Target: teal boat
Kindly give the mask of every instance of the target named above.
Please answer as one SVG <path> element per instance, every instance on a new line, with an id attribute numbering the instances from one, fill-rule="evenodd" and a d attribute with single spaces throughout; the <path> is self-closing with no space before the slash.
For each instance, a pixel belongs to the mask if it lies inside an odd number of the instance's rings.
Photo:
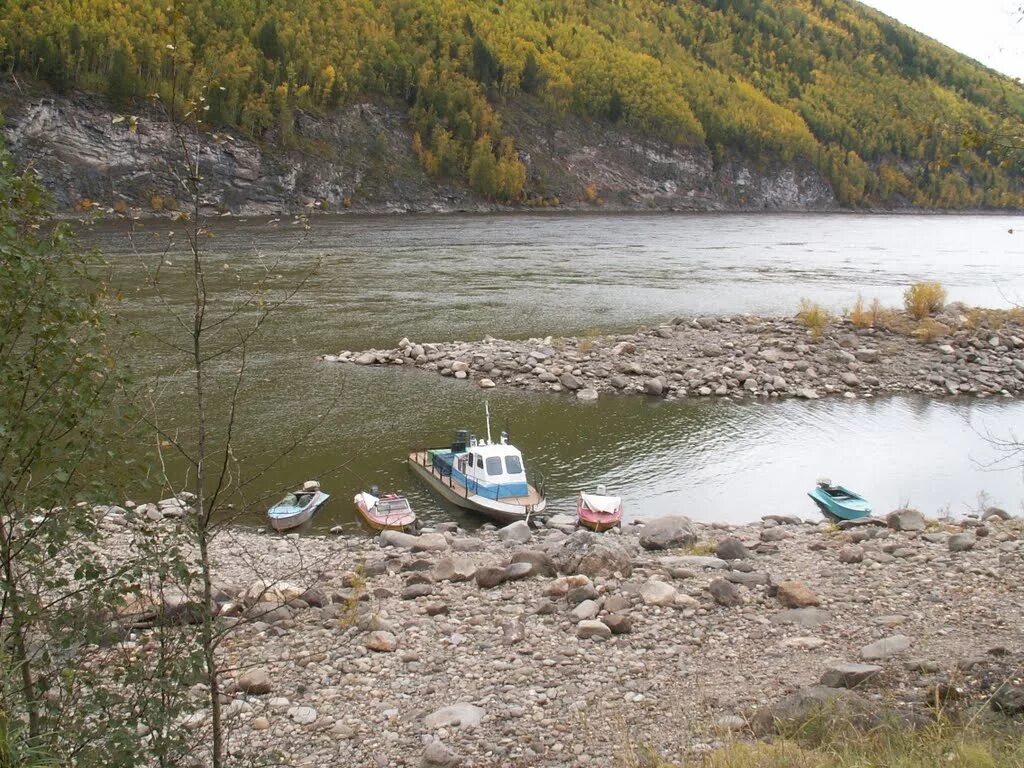
<path id="1" fill-rule="evenodd" d="M 872 508 L 867 500 L 855 493 L 841 486 L 832 485 L 829 480 L 821 480 L 814 489 L 808 494 L 825 515 L 845 520 L 852 520 L 868 516 L 872 513 Z"/>

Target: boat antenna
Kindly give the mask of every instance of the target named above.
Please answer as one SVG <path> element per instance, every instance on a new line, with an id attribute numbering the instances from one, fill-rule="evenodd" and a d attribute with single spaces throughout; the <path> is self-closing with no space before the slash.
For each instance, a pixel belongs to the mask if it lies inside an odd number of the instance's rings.
<path id="1" fill-rule="evenodd" d="M 489 402 L 485 399 L 485 410 L 487 426 L 487 441 L 489 445 L 492 442 L 491 433 L 490 417 L 489 406 Z"/>

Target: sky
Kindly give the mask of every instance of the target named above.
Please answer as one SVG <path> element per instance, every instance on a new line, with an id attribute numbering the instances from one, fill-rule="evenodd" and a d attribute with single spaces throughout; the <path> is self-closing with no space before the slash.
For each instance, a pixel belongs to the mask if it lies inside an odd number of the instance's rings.
<path id="1" fill-rule="evenodd" d="M 1024 79 L 1024 20 L 1013 9 L 1024 5 L 1024 0 L 861 0 L 867 4 L 919 31 L 1005 74 Z"/>

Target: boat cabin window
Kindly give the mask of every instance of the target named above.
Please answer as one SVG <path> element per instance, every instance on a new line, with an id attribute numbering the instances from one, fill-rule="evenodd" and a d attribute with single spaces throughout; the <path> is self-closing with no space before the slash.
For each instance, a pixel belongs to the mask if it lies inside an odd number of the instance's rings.
<path id="1" fill-rule="evenodd" d="M 503 473 L 501 456 L 492 456 L 487 458 L 486 463 L 486 471 L 489 476 L 498 476 Z"/>
<path id="2" fill-rule="evenodd" d="M 482 455 L 477 455 L 476 460 L 476 464 L 477 468 L 483 469 L 484 467 L 484 463 Z"/>
<path id="3" fill-rule="evenodd" d="M 513 455 L 509 455 L 505 457 L 505 463 L 507 474 L 514 475 L 521 473 L 523 470 L 519 456 Z"/>

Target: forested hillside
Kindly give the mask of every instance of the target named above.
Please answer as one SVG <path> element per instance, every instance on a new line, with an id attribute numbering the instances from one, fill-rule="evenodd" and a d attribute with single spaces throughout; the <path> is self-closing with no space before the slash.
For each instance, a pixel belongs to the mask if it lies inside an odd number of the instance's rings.
<path id="1" fill-rule="evenodd" d="M 325 113 L 365 97 L 386 97 L 407 104 L 416 154 L 431 176 L 469 184 L 477 193 L 496 200 L 527 201 L 544 197 L 522 162 L 513 131 L 502 125 L 503 105 L 514 99 L 533 98 L 553 123 L 572 113 L 680 147 L 705 146 L 719 159 L 738 154 L 748 158 L 812 163 L 831 182 L 838 200 L 847 206 L 1020 207 L 1023 175 L 1019 160 L 1001 156 L 973 137 L 1020 131 L 1024 121 L 1024 91 L 1017 84 L 851 0 L 337 0 L 9 0 L 0 19 L 0 53 L 13 71 L 48 81 L 58 92 L 77 88 L 105 94 L 119 109 L 154 93 L 166 104 L 198 99 L 208 126 L 232 126 L 255 139 L 301 149 L 294 129 L 297 110 Z"/>

